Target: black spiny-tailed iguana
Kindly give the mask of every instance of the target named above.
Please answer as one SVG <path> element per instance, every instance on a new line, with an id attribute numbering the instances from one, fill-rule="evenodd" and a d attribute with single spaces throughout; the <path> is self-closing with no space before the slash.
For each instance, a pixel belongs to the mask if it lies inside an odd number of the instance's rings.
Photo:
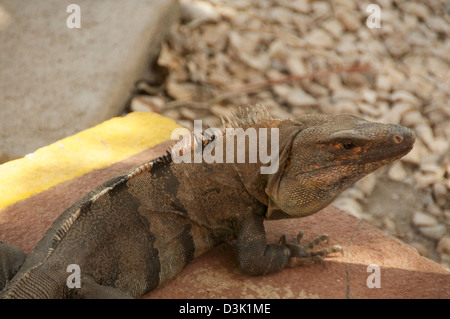
<path id="1" fill-rule="evenodd" d="M 271 141 L 269 136 L 268 143 L 279 143 L 279 169 L 271 174 L 261 174 L 262 161 L 238 163 L 185 163 L 175 163 L 170 154 L 151 161 L 109 181 L 77 202 L 57 219 L 20 268 L 24 254 L 7 244 L 0 244 L 0 285 L 8 281 L 0 294 L 2 298 L 86 298 L 139 297 L 171 279 L 192 259 L 219 244 L 237 238 L 237 257 L 240 268 L 249 275 L 261 275 L 279 271 L 288 265 L 297 265 L 340 250 L 338 245 L 319 251 L 311 251 L 311 246 L 282 241 L 278 244 L 267 244 L 263 223 L 264 219 L 273 219 L 303 217 L 314 213 L 328 205 L 342 191 L 362 177 L 408 153 L 414 144 L 415 136 L 412 130 L 400 126 L 374 123 L 352 116 L 305 115 L 295 119 L 279 120 L 272 119 L 264 108 L 255 108 L 240 117 L 235 117 L 226 124 L 230 127 L 277 129 L 278 139 Z M 67 266 L 78 265 L 81 272 L 81 288 L 69 288 L 67 284 Z M 223 132 L 208 142 L 200 142 L 200 148 L 205 149 L 211 143 L 222 145 L 235 136 Z M 178 156 L 192 149 L 177 150 Z"/>

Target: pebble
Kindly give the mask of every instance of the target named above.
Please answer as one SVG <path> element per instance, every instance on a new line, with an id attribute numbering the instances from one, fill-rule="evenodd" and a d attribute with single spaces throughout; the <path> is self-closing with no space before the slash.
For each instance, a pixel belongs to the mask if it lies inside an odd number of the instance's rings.
<path id="1" fill-rule="evenodd" d="M 432 130 L 431 127 L 425 124 L 420 124 L 415 127 L 415 131 L 417 135 L 424 143 L 430 150 L 434 150 L 434 135 Z"/>
<path id="2" fill-rule="evenodd" d="M 369 174 L 358 181 L 355 185 L 355 187 L 361 190 L 365 195 L 367 197 L 371 195 L 376 185 L 377 179 L 375 174 Z"/>
<path id="3" fill-rule="evenodd" d="M 391 165 L 391 166 L 388 171 L 388 176 L 392 181 L 401 182 L 405 180 L 408 176 L 408 174 L 404 168 L 402 162 L 400 161 L 398 161 Z"/>
<path id="4" fill-rule="evenodd" d="M 220 16 L 211 4 L 201 1 L 195 2 L 187 0 L 181 0 L 180 2 L 181 14 L 181 18 L 188 22 L 188 23 L 199 22 L 215 21 L 219 20 Z"/>
<path id="5" fill-rule="evenodd" d="M 368 89 L 363 89 L 362 94 L 362 96 L 363 100 L 370 104 L 374 104 L 377 100 L 377 97 L 378 95 L 376 91 Z"/>
<path id="6" fill-rule="evenodd" d="M 308 1 L 300 0 L 294 0 L 286 2 L 286 5 L 293 10 L 300 13 L 305 13 L 303 14 L 309 13 L 311 9 L 311 5 Z"/>
<path id="7" fill-rule="evenodd" d="M 449 191 L 446 186 L 442 183 L 435 183 L 433 186 L 433 192 L 436 202 L 439 206 L 445 206 L 448 201 L 450 204 L 450 196 Z"/>
<path id="8" fill-rule="evenodd" d="M 410 103 L 400 102 L 395 102 L 392 106 L 392 107 L 388 112 L 384 114 L 380 120 L 381 122 L 386 123 L 399 124 L 404 114 L 413 109 L 413 107 Z"/>
<path id="9" fill-rule="evenodd" d="M 428 226 L 426 227 L 434 226 L 438 225 L 438 220 L 434 217 L 427 214 L 423 212 L 418 211 L 417 213 L 416 211 L 413 217 L 413 223 L 417 226 Z"/>
<path id="10" fill-rule="evenodd" d="M 290 105 L 298 107 L 303 107 L 316 105 L 317 103 L 316 99 L 314 98 L 310 95 L 306 93 L 302 90 L 302 89 L 298 88 L 292 90 L 285 96 L 286 100 Z"/>
<path id="11" fill-rule="evenodd" d="M 407 127 L 411 128 L 416 126 L 420 124 L 426 124 L 426 120 L 425 119 L 420 112 L 416 110 L 411 110 L 413 111 L 409 111 L 402 115 L 401 120 L 401 124 Z"/>
<path id="12" fill-rule="evenodd" d="M 391 96 L 391 100 L 395 102 L 396 102 L 400 101 L 412 104 L 412 105 L 417 107 L 420 103 L 417 97 L 416 97 L 411 93 L 407 91 L 403 90 L 397 90 L 399 91 L 395 91 Z"/>
<path id="13" fill-rule="evenodd" d="M 357 200 L 347 197 L 341 197 L 337 199 L 332 204 L 336 206 L 336 207 L 356 217 L 361 218 L 362 216 L 361 211 L 362 213 L 362 208 L 360 204 L 359 204 Z"/>
<path id="14" fill-rule="evenodd" d="M 325 31 L 322 29 L 313 29 L 310 33 L 305 36 L 305 39 L 308 44 L 313 47 L 328 48 L 332 48 L 334 45 L 334 41 L 332 37 Z"/>
<path id="15" fill-rule="evenodd" d="M 140 96 L 133 98 L 130 108 L 131 107 L 132 112 L 161 112 L 162 107 L 166 103 L 164 99 L 160 97 L 148 96 Z"/>
<path id="16" fill-rule="evenodd" d="M 419 231 L 424 235 L 432 239 L 437 240 L 438 240 L 447 233 L 447 229 L 446 229 L 445 225 L 437 225 L 433 226 L 427 226 L 419 227 Z"/>
<path id="17" fill-rule="evenodd" d="M 406 2 L 401 4 L 401 8 L 408 13 L 412 14 L 419 18 L 423 20 L 427 19 L 429 15 L 429 11 L 426 5 L 422 3 L 414 2 Z"/>
<path id="18" fill-rule="evenodd" d="M 445 236 L 438 242 L 437 247 L 437 251 L 441 253 L 450 254 L 450 236 Z"/>
<path id="19" fill-rule="evenodd" d="M 336 19 L 332 19 L 324 22 L 323 27 L 327 32 L 334 36 L 335 39 L 338 39 L 343 35 L 344 29 L 341 23 Z"/>
<path id="20" fill-rule="evenodd" d="M 361 22 L 359 18 L 359 17 L 354 14 L 354 11 L 351 11 L 343 9 L 338 8 L 335 14 L 337 18 L 344 27 L 346 31 L 348 31 L 352 32 L 358 30 L 361 26 Z"/>

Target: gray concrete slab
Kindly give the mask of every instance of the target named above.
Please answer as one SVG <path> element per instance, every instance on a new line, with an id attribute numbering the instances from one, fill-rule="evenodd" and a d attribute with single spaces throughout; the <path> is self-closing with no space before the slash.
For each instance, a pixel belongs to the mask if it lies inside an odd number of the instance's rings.
<path id="1" fill-rule="evenodd" d="M 136 80 L 142 75 L 150 62 L 158 53 L 161 40 L 178 13 L 178 0 L 33 0 L 0 0 L 0 163 L 26 154 L 38 148 L 120 114 Z M 80 6 L 81 28 L 68 28 L 67 22 L 77 22 L 71 18 L 75 11 L 67 12 L 67 7 L 73 3 Z"/>

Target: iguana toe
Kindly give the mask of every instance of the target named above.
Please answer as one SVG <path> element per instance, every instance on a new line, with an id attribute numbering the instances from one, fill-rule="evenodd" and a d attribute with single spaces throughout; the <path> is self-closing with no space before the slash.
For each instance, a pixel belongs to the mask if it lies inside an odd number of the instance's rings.
<path id="1" fill-rule="evenodd" d="M 343 252 L 343 248 L 338 245 L 331 246 L 324 249 L 318 250 L 313 250 L 311 249 L 323 242 L 328 242 L 328 235 L 324 234 L 316 238 L 310 242 L 304 245 L 300 245 L 300 242 L 303 236 L 303 232 L 299 232 L 299 233 L 293 243 L 287 243 L 285 234 L 280 239 L 280 244 L 281 244 L 289 249 L 291 254 L 290 256 L 288 265 L 292 267 L 294 266 L 307 265 L 318 263 L 323 263 L 324 261 L 323 257 L 336 252 Z"/>

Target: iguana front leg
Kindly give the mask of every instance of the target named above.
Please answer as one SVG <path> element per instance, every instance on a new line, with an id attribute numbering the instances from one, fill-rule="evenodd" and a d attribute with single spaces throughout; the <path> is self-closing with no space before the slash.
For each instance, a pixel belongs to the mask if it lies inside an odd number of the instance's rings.
<path id="1" fill-rule="evenodd" d="M 237 240 L 237 255 L 240 268 L 246 273 L 252 275 L 262 275 L 279 271 L 287 266 L 291 254 L 289 248 L 282 245 L 271 244 L 267 244 L 265 231 L 263 223 L 264 217 L 260 215 L 252 213 L 248 213 L 243 218 L 240 224 Z"/>
<path id="2" fill-rule="evenodd" d="M 264 217 L 257 214 L 247 214 L 241 222 L 238 234 L 237 247 L 237 255 L 240 268 L 246 273 L 252 275 L 263 275 L 279 271 L 288 266 L 295 266 L 324 261 L 321 257 L 342 250 L 341 246 L 333 246 L 322 250 L 312 251 L 311 249 L 319 243 L 325 241 L 328 237 L 325 235 L 320 236 L 310 243 L 301 246 L 299 243 L 303 233 L 299 233 L 294 244 L 287 243 L 283 235 L 279 244 L 266 244 L 266 236 L 263 223 Z"/>
<path id="3" fill-rule="evenodd" d="M 0 241 L 0 292 L 4 288 L 7 282 L 12 279 L 17 272 L 25 261 L 27 255 L 21 250 L 17 247 Z"/>

